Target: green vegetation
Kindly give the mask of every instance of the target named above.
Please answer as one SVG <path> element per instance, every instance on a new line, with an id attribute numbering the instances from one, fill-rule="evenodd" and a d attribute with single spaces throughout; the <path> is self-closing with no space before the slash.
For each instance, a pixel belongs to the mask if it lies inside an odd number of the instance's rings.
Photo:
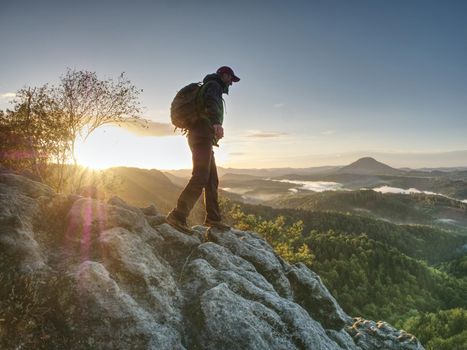
<path id="1" fill-rule="evenodd" d="M 466 231 L 467 219 L 467 204 L 446 197 L 421 193 L 417 194 L 404 194 L 382 193 L 370 190 L 359 190 L 355 191 L 341 191 L 309 192 L 302 194 L 289 195 L 270 202 L 271 206 L 282 208 L 301 209 L 313 211 L 332 211 L 345 213 L 349 212 L 364 216 L 383 219 L 398 223 L 413 223 L 427 225 L 433 225 Z M 446 218 L 452 219 L 449 225 L 442 219 Z"/>
<path id="2" fill-rule="evenodd" d="M 467 310 L 458 308 L 440 311 L 435 313 L 418 313 L 398 325 L 416 334 L 419 339 L 425 346 L 429 350 L 460 350 L 467 349 Z"/>
<path id="3" fill-rule="evenodd" d="M 287 222 L 303 221 L 305 233 L 313 230 L 320 232 L 326 232 L 330 230 L 337 232 L 352 234 L 365 233 L 369 238 L 395 248 L 406 255 L 418 259 L 422 259 L 431 264 L 438 263 L 452 259 L 458 255 L 461 247 L 467 243 L 467 236 L 439 228 L 421 225 L 397 225 L 389 222 L 361 216 L 349 213 L 344 213 L 313 211 L 297 209 L 277 209 L 260 205 L 240 204 L 247 213 L 252 213 L 268 220 L 272 220 L 281 215 L 287 218 Z"/>
<path id="4" fill-rule="evenodd" d="M 279 216 L 274 220 L 264 220 L 251 214 L 245 214 L 237 204 L 231 208 L 229 213 L 231 220 L 235 220 L 237 229 L 246 230 L 253 230 L 263 236 L 272 246 L 276 252 L 289 262 L 293 263 L 302 262 L 310 266 L 312 265 L 315 257 L 311 252 L 308 245 L 302 240 L 303 222 L 299 221 L 287 226 L 283 216 Z"/>
<path id="5" fill-rule="evenodd" d="M 453 275 L 457 277 L 460 277 L 467 278 L 467 255 L 464 255 L 457 258 L 447 262 L 445 262 L 439 265 L 439 269 Z"/>
<path id="6" fill-rule="evenodd" d="M 465 243 L 465 238 L 445 231 L 423 226 L 400 226 L 381 221 L 348 214 L 314 212 L 295 210 L 280 210 L 267 207 L 239 204 L 232 204 L 227 201 L 222 204 L 226 215 L 238 229 L 253 230 L 263 235 L 282 257 L 292 263 L 302 261 L 321 276 L 325 284 L 347 313 L 353 316 L 361 316 L 372 319 L 383 319 L 395 324 L 402 325 L 407 330 L 418 335 L 418 324 L 412 318 L 425 313 L 439 315 L 442 310 L 458 308 L 464 313 L 467 306 L 467 279 L 457 277 L 449 273 L 428 265 L 427 260 L 438 261 L 450 259 L 449 246 Z M 430 334 L 422 339 L 425 343 L 433 338 L 436 343 L 456 344 L 466 340 L 467 334 L 459 332 L 452 326 L 452 332 L 438 335 Z M 436 321 L 440 316 L 433 316 Z M 434 258 L 429 254 L 436 254 Z"/>

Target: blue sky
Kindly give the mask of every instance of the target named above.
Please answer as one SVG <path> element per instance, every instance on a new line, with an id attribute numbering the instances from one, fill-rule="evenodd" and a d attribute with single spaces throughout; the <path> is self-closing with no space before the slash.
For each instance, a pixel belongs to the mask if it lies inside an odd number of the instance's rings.
<path id="1" fill-rule="evenodd" d="M 175 92 L 189 82 L 198 81 L 221 65 L 230 65 L 242 79 L 226 98 L 225 136 L 218 151 L 220 164 L 233 167 L 314 166 L 339 163 L 339 156 L 346 153 L 379 154 L 435 153 L 467 149 L 467 1 L 345 1 L 241 1 L 229 2 L 211 1 L 57 2 L 3 2 L 0 6 L 0 40 L 2 47 L 0 74 L 0 108 L 7 108 L 8 94 L 26 85 L 33 86 L 56 82 L 68 67 L 96 71 L 101 77 L 116 76 L 124 70 L 137 87 L 144 89 L 141 101 L 146 108 L 145 116 L 157 123 L 167 123 L 169 106 Z M 127 146 L 134 153 L 141 154 L 136 164 L 124 157 L 115 157 L 113 162 L 150 168 L 189 167 L 190 160 L 185 141 L 181 136 L 153 136 L 125 138 L 111 127 L 96 134 L 82 151 L 95 153 L 96 148 L 111 150 Z M 175 162 L 144 156 L 146 148 L 154 148 L 154 154 L 169 146 L 174 148 Z M 424 155 L 424 161 L 413 166 L 437 166 Z M 467 165 L 467 159 L 454 159 L 452 165 Z M 113 158 L 106 153 L 97 155 L 103 160 Z"/>

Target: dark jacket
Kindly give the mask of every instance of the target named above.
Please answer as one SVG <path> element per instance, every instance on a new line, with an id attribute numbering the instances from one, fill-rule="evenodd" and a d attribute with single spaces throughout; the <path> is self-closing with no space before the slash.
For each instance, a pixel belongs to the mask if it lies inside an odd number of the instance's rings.
<path id="1" fill-rule="evenodd" d="M 206 76 L 203 80 L 203 85 L 200 91 L 199 99 L 200 117 L 201 117 L 188 132 L 188 136 L 191 138 L 201 138 L 213 140 L 213 144 L 217 144 L 217 139 L 215 141 L 213 125 L 218 124 L 222 125 L 224 116 L 224 109 L 222 95 L 224 93 L 228 94 L 228 86 L 223 83 L 218 74 L 214 73 Z"/>

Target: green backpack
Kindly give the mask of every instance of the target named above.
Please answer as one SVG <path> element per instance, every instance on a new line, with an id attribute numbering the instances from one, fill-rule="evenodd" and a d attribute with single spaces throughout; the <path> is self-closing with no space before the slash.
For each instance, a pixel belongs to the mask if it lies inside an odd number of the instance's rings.
<path id="1" fill-rule="evenodd" d="M 191 128 L 200 117 L 200 104 L 199 97 L 201 89 L 203 85 L 201 82 L 196 83 L 192 83 L 182 88 L 175 96 L 171 104 L 170 113 L 172 123 L 175 127 L 174 132 L 178 127 L 185 133 Z"/>

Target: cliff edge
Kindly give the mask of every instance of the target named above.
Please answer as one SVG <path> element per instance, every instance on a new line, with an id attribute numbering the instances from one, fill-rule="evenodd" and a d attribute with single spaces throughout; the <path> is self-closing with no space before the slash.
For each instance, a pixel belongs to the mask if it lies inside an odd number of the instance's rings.
<path id="1" fill-rule="evenodd" d="M 395 329 L 385 322 L 376 322 L 348 316 L 325 287 L 318 275 L 302 264 L 290 265 L 275 254 L 272 248 L 257 233 L 234 230 L 221 232 L 201 226 L 195 227 L 196 235 L 188 236 L 167 225 L 155 207 L 136 208 L 115 197 L 106 202 L 84 197 L 59 195 L 45 185 L 3 170 L 0 174 L 0 344 L 2 349 L 63 349 L 230 349 L 424 349 L 412 334 Z"/>

